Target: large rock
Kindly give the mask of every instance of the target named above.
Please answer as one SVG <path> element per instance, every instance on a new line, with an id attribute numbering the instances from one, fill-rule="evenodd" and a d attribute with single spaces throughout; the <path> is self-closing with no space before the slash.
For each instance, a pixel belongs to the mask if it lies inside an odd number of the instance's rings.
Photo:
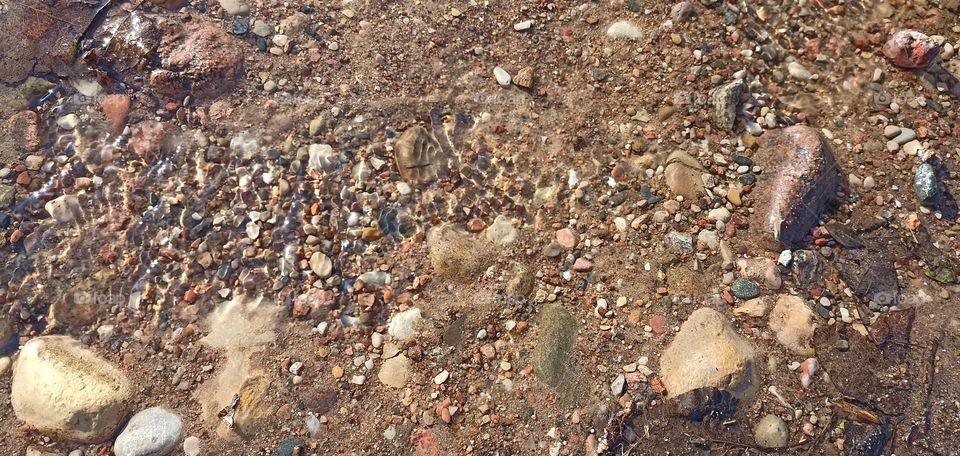
<path id="1" fill-rule="evenodd" d="M 169 454 L 179 445 L 182 429 L 182 421 L 178 416 L 160 407 L 152 407 L 138 413 L 132 417 L 116 440 L 113 449 L 115 456 L 164 456 Z"/>
<path id="2" fill-rule="evenodd" d="M 224 32 L 218 25 L 205 21 L 176 22 L 176 28 L 168 31 L 168 39 L 164 39 L 157 51 L 161 66 L 150 73 L 149 84 L 153 90 L 166 97 L 179 100 L 188 95 L 201 102 L 208 102 L 222 95 L 230 93 L 243 79 L 243 53 L 240 48 L 237 39 Z"/>
<path id="3" fill-rule="evenodd" d="M 811 345 L 816 327 L 816 316 L 807 304 L 799 297 L 788 295 L 780 295 L 770 315 L 768 325 L 771 330 L 775 333 L 778 341 L 784 346 L 797 354 L 808 356 L 812 356 L 815 352 Z"/>
<path id="4" fill-rule="evenodd" d="M 817 129 L 805 126 L 792 126 L 784 129 L 767 132 L 760 139 L 760 148 L 753 160 L 765 170 L 763 179 L 758 182 L 756 190 L 757 197 L 756 210 L 750 225 L 761 244 L 767 248 L 779 251 L 784 247 L 794 249 L 803 247 L 805 238 L 819 221 L 819 217 L 825 210 L 828 202 L 833 199 L 840 183 L 840 173 L 828 144 L 822 140 Z"/>
<path id="5" fill-rule="evenodd" d="M 926 67 L 935 62 L 940 52 L 940 46 L 930 37 L 922 33 L 912 30 L 902 30 L 893 34 L 884 45 L 882 49 L 883 54 L 896 66 L 909 69 Z"/>
<path id="6" fill-rule="evenodd" d="M 710 308 L 702 308 L 693 312 L 681 326 L 679 333 L 664 351 L 660 361 L 662 380 L 671 398 L 698 388 L 714 387 L 726 390 L 738 398 L 752 397 L 756 392 L 758 380 L 756 369 L 754 348 L 746 339 L 739 335 L 720 313 Z"/>
<path id="7" fill-rule="evenodd" d="M 15 415 L 30 427 L 47 434 L 67 440 L 92 443 L 107 440 L 112 436 L 129 413 L 133 390 L 131 383 L 121 371 L 92 351 L 84 347 L 76 340 L 66 336 L 43 336 L 31 340 L 23 346 L 14 368 L 11 389 L 11 401 Z"/>
<path id="8" fill-rule="evenodd" d="M 571 383 L 577 374 L 576 363 L 571 361 L 574 344 L 576 339 L 577 321 L 575 317 L 561 307 L 553 305 L 545 308 L 541 314 L 539 335 L 536 348 L 533 353 L 533 366 L 536 374 L 544 383 L 555 388 L 559 388 Z"/>

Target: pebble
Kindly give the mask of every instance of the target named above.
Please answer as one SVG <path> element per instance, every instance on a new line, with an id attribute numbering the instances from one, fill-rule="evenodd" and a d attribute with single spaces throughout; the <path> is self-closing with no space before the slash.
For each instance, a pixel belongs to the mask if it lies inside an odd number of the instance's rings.
<path id="1" fill-rule="evenodd" d="M 901 146 L 909 142 L 914 140 L 916 137 L 916 133 L 913 129 L 905 128 L 900 128 L 898 134 L 891 138 L 892 141 Z"/>
<path id="2" fill-rule="evenodd" d="M 310 261 L 309 261 L 311 270 L 318 276 L 323 279 L 330 277 L 332 273 L 332 262 L 329 257 L 320 252 L 315 252 L 311 256 Z"/>
<path id="3" fill-rule="evenodd" d="M 532 88 L 534 81 L 534 69 L 531 67 L 523 67 L 517 74 L 513 79 L 513 83 L 522 88 L 527 89 Z"/>
<path id="4" fill-rule="evenodd" d="M 634 25 L 628 21 L 618 21 L 609 26 L 607 30 L 607 36 L 611 38 L 620 39 L 620 38 L 627 39 L 637 39 L 642 36 L 641 31 Z"/>
<path id="5" fill-rule="evenodd" d="M 556 231 L 555 236 L 558 244 L 565 249 L 572 249 L 576 246 L 578 241 L 577 236 L 570 228 L 564 228 Z"/>
<path id="6" fill-rule="evenodd" d="M 928 163 L 923 163 L 917 168 L 914 179 L 914 186 L 917 197 L 922 205 L 930 207 L 934 207 L 939 204 L 940 196 L 939 184 L 934 167 Z"/>
<path id="7" fill-rule="evenodd" d="M 76 114 L 67 114 L 57 119 L 56 123 L 59 128 L 65 130 L 73 130 L 78 125 L 79 119 Z"/>
<path id="8" fill-rule="evenodd" d="M 189 436 L 184 440 L 183 445 L 183 449 L 186 456 L 199 456 L 201 451 L 200 441 L 198 437 L 193 436 Z"/>
<path id="9" fill-rule="evenodd" d="M 887 125 L 884 129 L 884 133 L 883 133 L 886 138 L 891 140 L 899 136 L 901 132 L 901 128 L 897 126 L 893 125 Z"/>
<path id="10" fill-rule="evenodd" d="M 131 418 L 124 429 L 116 439 L 113 449 L 116 456 L 164 456 L 172 452 L 180 442 L 182 427 L 181 419 L 172 413 L 160 407 L 152 407 L 139 412 Z"/>
<path id="11" fill-rule="evenodd" d="M 444 383 L 448 380 L 450 375 L 449 371 L 445 370 L 444 370 L 438 374 L 434 377 L 433 381 L 435 384 L 440 385 Z"/>
<path id="12" fill-rule="evenodd" d="M 219 0 L 219 4 L 226 14 L 234 16 L 250 14 L 250 5 L 248 0 Z"/>
<path id="13" fill-rule="evenodd" d="M 517 31 L 524 31 L 528 30 L 533 26 L 534 22 L 533 20 L 525 20 L 514 24 L 514 30 Z"/>
<path id="14" fill-rule="evenodd" d="M 749 299 L 756 298 L 760 293 L 760 289 L 758 284 L 751 280 L 741 278 L 737 278 L 731 287 L 731 293 L 738 298 L 743 299 Z"/>
<path id="15" fill-rule="evenodd" d="M 754 434 L 757 444 L 765 448 L 781 448 L 787 446 L 788 436 L 788 431 L 786 423 L 780 418 L 775 415 L 768 414 L 761 418 L 754 429 Z"/>
<path id="16" fill-rule="evenodd" d="M 512 79 L 510 74 L 506 70 L 498 66 L 494 68 L 493 73 L 498 84 L 502 87 L 506 88 L 510 86 Z"/>
<path id="17" fill-rule="evenodd" d="M 395 314 L 388 324 L 388 334 L 399 340 L 407 340 L 416 336 L 418 332 L 417 327 L 422 320 L 422 315 L 420 309 L 416 308 L 411 308 Z"/>
<path id="18" fill-rule="evenodd" d="M 617 376 L 611 384 L 610 388 L 611 392 L 614 396 L 618 396 L 622 394 L 625 388 L 626 384 L 626 379 L 624 374 L 618 374 Z"/>
<path id="19" fill-rule="evenodd" d="M 798 62 L 795 61 L 788 63 L 787 68 L 790 75 L 794 78 L 801 81 L 810 81 L 813 77 L 813 76 L 808 69 Z"/>

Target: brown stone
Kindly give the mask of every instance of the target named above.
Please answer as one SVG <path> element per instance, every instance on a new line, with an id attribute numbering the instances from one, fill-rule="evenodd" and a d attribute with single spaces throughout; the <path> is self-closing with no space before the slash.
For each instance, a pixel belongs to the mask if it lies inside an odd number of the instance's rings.
<path id="1" fill-rule="evenodd" d="M 196 101 L 209 101 L 233 90 L 243 78 L 243 54 L 234 38 L 211 22 L 199 22 L 177 23 L 175 28 L 169 30 L 157 52 L 164 67 L 153 72 L 150 78 L 150 86 L 160 94 L 178 101 L 189 95 Z"/>
<path id="2" fill-rule="evenodd" d="M 902 30 L 893 34 L 885 44 L 882 49 L 883 54 L 896 66 L 909 69 L 926 67 L 933 63 L 939 55 L 941 47 L 925 34 L 911 30 Z"/>
<path id="3" fill-rule="evenodd" d="M 800 248 L 813 227 L 817 225 L 820 216 L 825 210 L 828 202 L 833 199 L 840 183 L 840 172 L 829 145 L 821 139 L 819 132 L 815 128 L 799 125 L 765 133 L 760 139 L 760 147 L 753 160 L 764 168 L 764 178 L 759 180 L 753 194 L 757 195 L 756 210 L 750 223 L 758 242 L 772 250 L 780 250 L 781 246 L 789 248 Z"/>
<path id="4" fill-rule="evenodd" d="M 25 110 L 16 113 L 10 116 L 5 123 L 5 130 L 4 135 L 8 136 L 10 142 L 15 148 L 21 152 L 34 152 L 38 150 L 40 145 L 40 141 L 38 131 L 38 126 L 39 118 L 36 112 Z M 5 142 L 1 138 L 0 142 Z"/>
<path id="5" fill-rule="evenodd" d="M 129 96 L 120 94 L 107 95 L 100 105 L 101 110 L 108 120 L 114 133 L 121 133 L 126 123 L 127 116 L 131 106 L 131 101 Z"/>
<path id="6" fill-rule="evenodd" d="M 159 122 L 153 121 L 143 121 L 133 126 L 130 140 L 128 145 L 133 152 L 143 160 L 148 163 L 152 163 L 159 157 L 164 136 L 164 125 Z"/>
<path id="7" fill-rule="evenodd" d="M 526 67 L 521 69 L 513 79 L 514 84 L 520 87 L 530 89 L 534 82 L 534 69 L 531 67 Z"/>

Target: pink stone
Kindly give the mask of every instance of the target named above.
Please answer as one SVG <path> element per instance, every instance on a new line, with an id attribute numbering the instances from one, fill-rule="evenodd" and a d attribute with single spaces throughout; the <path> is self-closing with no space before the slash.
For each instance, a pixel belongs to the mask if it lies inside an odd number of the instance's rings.
<path id="1" fill-rule="evenodd" d="M 556 239 L 559 244 L 566 249 L 570 249 L 574 248 L 577 244 L 577 238 L 571 229 L 567 228 L 557 230 L 556 235 Z"/>
<path id="2" fill-rule="evenodd" d="M 931 64 L 939 57 L 940 47 L 931 38 L 924 34 L 913 30 L 902 30 L 893 34 L 885 44 L 882 49 L 883 54 L 897 66 L 904 68 L 922 68 Z"/>
<path id="3" fill-rule="evenodd" d="M 588 259 L 581 257 L 577 258 L 574 264 L 573 269 L 578 272 L 586 272 L 592 270 L 593 265 Z"/>

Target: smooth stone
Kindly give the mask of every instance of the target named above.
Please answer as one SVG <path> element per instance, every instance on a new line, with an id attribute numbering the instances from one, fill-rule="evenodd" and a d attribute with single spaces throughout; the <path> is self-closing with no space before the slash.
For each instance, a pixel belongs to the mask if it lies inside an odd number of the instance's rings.
<path id="1" fill-rule="evenodd" d="M 237 15 L 247 15 L 250 11 L 250 5 L 248 0 L 219 0 L 219 3 L 224 12 L 230 15 L 236 16 Z"/>
<path id="2" fill-rule="evenodd" d="M 327 278 L 331 276 L 333 267 L 332 262 L 329 257 L 320 252 L 314 252 L 311 256 L 309 263 L 312 271 L 318 276 L 323 279 Z"/>
<path id="3" fill-rule="evenodd" d="M 620 39 L 637 39 L 642 36 L 641 32 L 635 25 L 628 21 L 618 21 L 609 26 L 607 30 L 607 36 L 611 38 Z"/>
<path id="4" fill-rule="evenodd" d="M 512 79 L 510 74 L 504 69 L 498 66 L 494 68 L 493 73 L 497 82 L 500 86 L 505 88 L 510 86 Z"/>
<path id="5" fill-rule="evenodd" d="M 16 417 L 29 426 L 43 433 L 67 440 L 88 443 L 103 442 L 113 435 L 128 415 L 133 393 L 133 386 L 124 373 L 73 338 L 66 336 L 43 336 L 32 339 L 22 347 L 14 368 L 11 389 L 11 401 Z"/>
<path id="6" fill-rule="evenodd" d="M 152 407 L 138 413 L 132 417 L 116 440 L 113 449 L 116 456 L 165 456 L 172 452 L 179 444 L 182 430 L 182 422 L 180 418 L 172 413 L 160 407 Z"/>
<path id="7" fill-rule="evenodd" d="M 410 373 L 410 363 L 408 358 L 402 354 L 384 361 L 378 374 L 378 379 L 384 384 L 393 388 L 403 388 L 407 383 Z"/>
<path id="8" fill-rule="evenodd" d="M 788 295 L 780 295 L 769 317 L 768 326 L 776 335 L 778 342 L 796 354 L 807 356 L 811 356 L 816 353 L 811 344 L 816 326 L 816 316 L 809 306 L 799 297 Z"/>
<path id="9" fill-rule="evenodd" d="M 754 429 L 754 435 L 758 445 L 767 448 L 781 448 L 786 446 L 788 441 L 788 431 L 786 423 L 780 418 L 774 415 L 765 415 L 757 424 Z"/>
<path id="10" fill-rule="evenodd" d="M 201 450 L 199 437 L 191 436 L 185 439 L 183 443 L 183 449 L 186 456 L 199 456 Z"/>
<path id="11" fill-rule="evenodd" d="M 804 66 L 798 62 L 794 61 L 787 64 L 788 73 L 794 78 L 798 80 L 806 82 L 811 80 L 813 76 L 809 70 Z"/>

